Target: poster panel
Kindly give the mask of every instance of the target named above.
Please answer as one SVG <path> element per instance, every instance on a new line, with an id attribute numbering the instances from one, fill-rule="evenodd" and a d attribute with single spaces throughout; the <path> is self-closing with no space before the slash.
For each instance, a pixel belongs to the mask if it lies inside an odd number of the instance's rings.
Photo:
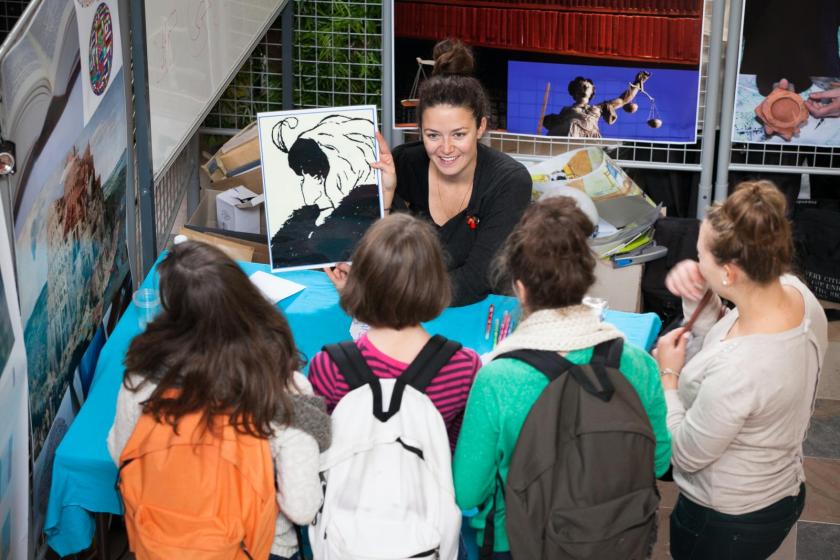
<path id="1" fill-rule="evenodd" d="M 840 146 L 840 36 L 840 3 L 835 0 L 813 0 L 806 2 L 791 0 L 745 0 L 742 22 L 742 37 L 732 134 L 732 141 L 779 145 Z M 784 22 L 784 31 L 780 34 L 780 22 Z"/>
<path id="2" fill-rule="evenodd" d="M 508 65 L 508 94 L 507 115 L 508 131 L 521 134 L 535 134 L 548 136 L 623 139 L 678 143 L 695 141 L 696 135 L 697 95 L 698 73 L 692 70 L 660 69 L 650 72 L 643 69 L 605 65 L 562 64 L 510 61 Z"/>
<path id="3" fill-rule="evenodd" d="M 53 453 L 72 418 L 75 407 L 69 405 L 68 390 L 79 362 L 100 323 L 105 310 L 129 271 L 126 245 L 127 123 L 124 70 L 112 68 L 109 84 L 89 120 L 85 122 L 84 86 L 91 81 L 86 60 L 81 59 L 74 6 L 80 1 L 43 0 L 26 29 L 0 62 L 0 77 L 4 99 L 2 115 L 5 136 L 17 144 L 20 164 L 12 197 L 14 257 L 18 281 L 20 309 L 28 367 L 29 410 L 31 419 L 34 491 L 33 532 L 39 535 L 43 512 L 47 500 Z M 21 76 L 37 76 L 31 80 L 20 80 Z"/>
<path id="4" fill-rule="evenodd" d="M 0 559 L 23 559 L 28 557 L 29 509 L 29 475 L 28 401 L 26 357 L 9 239 L 7 232 L 3 197 L 0 197 L 0 409 L 3 419 L 0 423 Z"/>
<path id="5" fill-rule="evenodd" d="M 704 0 L 551 0 L 547 2 L 488 2 L 477 0 L 442 2 L 435 0 L 394 0 L 393 55 L 394 127 L 416 128 L 418 96 L 424 82 L 434 74 L 434 46 L 444 39 L 457 39 L 471 47 L 476 64 L 473 73 L 487 91 L 491 107 L 490 128 L 525 135 L 677 143 L 695 143 L 699 105 L 700 69 L 704 14 Z"/>
<path id="6" fill-rule="evenodd" d="M 377 160 L 378 149 L 375 136 L 377 128 L 375 105 L 261 113 L 257 114 L 271 264 L 273 270 L 318 268 L 349 260 L 352 250 L 370 225 L 383 215 L 379 174 L 370 164 Z"/>
<path id="7" fill-rule="evenodd" d="M 113 83 L 122 66 L 122 59 L 118 1 L 112 0 L 74 0 L 79 40 L 84 111 L 84 123 L 87 124 Z"/>

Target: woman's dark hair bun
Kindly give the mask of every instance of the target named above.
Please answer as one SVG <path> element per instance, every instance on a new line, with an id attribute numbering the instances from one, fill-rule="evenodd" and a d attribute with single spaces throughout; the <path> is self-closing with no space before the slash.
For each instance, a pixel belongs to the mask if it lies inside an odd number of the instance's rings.
<path id="1" fill-rule="evenodd" d="M 435 45 L 433 51 L 433 56 L 435 63 L 432 75 L 461 75 L 468 76 L 473 74 L 475 69 L 475 62 L 472 51 L 468 46 L 458 39 L 444 39 Z"/>

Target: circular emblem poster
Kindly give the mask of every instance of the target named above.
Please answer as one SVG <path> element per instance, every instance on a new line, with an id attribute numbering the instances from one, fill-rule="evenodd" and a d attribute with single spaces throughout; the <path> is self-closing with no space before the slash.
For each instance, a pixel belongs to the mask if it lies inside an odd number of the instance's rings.
<path id="1" fill-rule="evenodd" d="M 113 55 L 113 45 L 112 20 L 110 11 L 105 3 L 100 3 L 96 10 L 91 26 L 89 45 L 89 68 L 91 88 L 95 95 L 102 95 L 106 89 L 110 79 Z"/>

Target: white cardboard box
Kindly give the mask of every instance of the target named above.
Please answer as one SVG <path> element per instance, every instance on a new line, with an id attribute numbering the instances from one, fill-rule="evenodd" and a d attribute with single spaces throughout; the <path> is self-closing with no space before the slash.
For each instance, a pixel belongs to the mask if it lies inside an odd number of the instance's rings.
<path id="1" fill-rule="evenodd" d="M 216 199 L 216 212 L 218 225 L 222 229 L 256 234 L 260 233 L 260 213 L 264 196 L 255 194 L 244 186 L 238 186 L 219 193 Z"/>

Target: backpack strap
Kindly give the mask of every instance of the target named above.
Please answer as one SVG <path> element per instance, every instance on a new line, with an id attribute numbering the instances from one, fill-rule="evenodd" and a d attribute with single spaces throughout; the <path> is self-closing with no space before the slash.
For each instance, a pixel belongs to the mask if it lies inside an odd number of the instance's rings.
<path id="1" fill-rule="evenodd" d="M 573 372 L 573 375 L 583 389 L 592 395 L 606 402 L 610 401 L 615 391 L 614 385 L 609 379 L 606 368 L 619 369 L 620 361 L 623 349 L 623 338 L 616 338 L 599 343 L 593 350 L 593 354 L 589 364 L 601 388 L 596 388 L 589 378 L 580 370 Z"/>
<path id="2" fill-rule="evenodd" d="M 619 338 L 600 343 L 593 350 L 593 355 L 589 364 L 601 388 L 596 386 L 580 367 L 564 358 L 555 352 L 549 351 L 528 349 L 516 350 L 498 355 L 495 359 L 506 358 L 517 359 L 530 365 L 545 375 L 551 382 L 567 371 L 580 385 L 586 392 L 606 402 L 610 400 L 614 392 L 614 387 L 607 374 L 606 367 L 618 369 L 623 346 L 623 339 Z"/>
<path id="3" fill-rule="evenodd" d="M 492 489 L 493 494 L 491 500 L 491 507 L 485 519 L 485 524 L 482 547 L 479 551 L 479 560 L 493 560 L 494 556 L 493 550 L 495 542 L 495 528 L 496 498 L 497 490 L 501 489 L 503 501 L 505 498 L 505 483 L 502 479 L 499 471 L 496 471 L 496 483 Z"/>
<path id="4" fill-rule="evenodd" d="M 435 335 L 426 343 L 417 356 L 403 373 L 396 380 L 390 401 L 388 411 L 384 410 L 382 391 L 378 378 L 373 374 L 355 343 L 347 341 L 322 347 L 333 360 L 352 390 L 369 383 L 373 397 L 373 415 L 383 423 L 399 412 L 405 386 L 410 385 L 422 393 L 441 369 L 462 346 L 439 335 Z"/>
<path id="5" fill-rule="evenodd" d="M 405 387 L 409 385 L 421 392 L 425 392 L 425 390 L 443 366 L 447 364 L 453 355 L 461 348 L 461 344 L 447 339 L 439 335 L 434 335 L 424 346 L 405 371 L 396 379 L 389 405 L 389 409 L 385 412 L 382 408 L 382 401 L 381 390 L 378 384 L 371 384 L 374 395 L 374 416 L 384 422 L 399 412 Z"/>
<path id="6" fill-rule="evenodd" d="M 462 344 L 447 339 L 440 335 L 434 335 L 427 342 L 412 362 L 398 379 L 420 391 L 424 392 L 433 379 L 450 360 L 454 354 L 462 348 Z"/>
<path id="7" fill-rule="evenodd" d="M 620 360 L 622 355 L 624 342 L 623 338 L 616 338 L 599 343 L 593 350 L 593 354 L 592 361 L 599 360 L 603 361 L 604 365 L 616 369 L 620 369 Z"/>
<path id="8" fill-rule="evenodd" d="M 504 353 L 497 356 L 493 359 L 516 359 L 530 365 L 545 375 L 548 379 L 550 383 L 571 369 L 576 365 L 564 358 L 556 352 L 552 351 L 529 349 L 520 349 Z"/>
<path id="9" fill-rule="evenodd" d="M 351 391 L 377 379 L 364 359 L 359 349 L 353 341 L 345 341 L 338 343 L 324 346 L 323 348 L 337 366 L 348 385 Z"/>

